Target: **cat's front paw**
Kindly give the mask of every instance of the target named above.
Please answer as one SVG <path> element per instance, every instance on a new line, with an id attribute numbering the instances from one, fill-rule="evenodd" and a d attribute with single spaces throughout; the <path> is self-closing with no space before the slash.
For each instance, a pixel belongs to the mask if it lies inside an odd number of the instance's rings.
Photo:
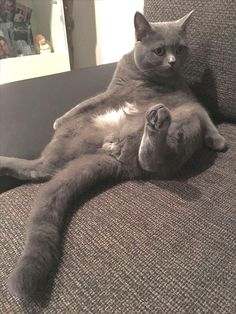
<path id="1" fill-rule="evenodd" d="M 66 120 L 64 116 L 63 116 L 59 118 L 55 120 L 55 121 L 53 125 L 53 129 L 55 130 L 59 128 L 65 120 Z"/>
<path id="2" fill-rule="evenodd" d="M 162 129 L 166 129 L 169 127 L 171 120 L 171 118 L 169 110 L 162 104 L 158 104 L 153 106 L 147 111 L 146 115 L 146 119 L 148 127 L 154 131 L 159 131 Z"/>
<path id="3" fill-rule="evenodd" d="M 53 124 L 53 128 L 55 131 L 58 127 L 60 123 L 60 118 L 59 118 L 55 120 Z"/>

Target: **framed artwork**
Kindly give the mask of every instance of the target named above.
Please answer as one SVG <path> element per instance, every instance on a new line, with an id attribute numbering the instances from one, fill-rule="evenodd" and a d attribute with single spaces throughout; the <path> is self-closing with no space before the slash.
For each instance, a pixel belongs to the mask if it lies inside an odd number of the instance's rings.
<path id="1" fill-rule="evenodd" d="M 35 54 L 34 45 L 31 27 L 30 21 L 32 12 L 32 9 L 16 2 L 16 0 L 0 0 L 0 19 L 1 57 L 2 58 L 31 55 Z"/>
<path id="2" fill-rule="evenodd" d="M 17 2 L 17 0 L 0 0 L 0 33 L 1 39 L 2 51 L 5 49 L 5 53 L 2 52 L 2 58 L 5 57 L 10 57 L 23 56 L 27 55 L 36 54 L 34 39 L 33 40 L 31 24 L 32 8 Z M 73 0 L 61 0 L 63 4 L 64 10 L 66 28 L 67 36 L 67 40 L 69 51 L 71 67 L 73 62 L 73 51 L 72 32 L 74 27 L 74 23 L 72 15 L 73 9 Z"/>
<path id="3" fill-rule="evenodd" d="M 13 46 L 12 48 L 12 43 L 9 34 L 9 28 L 13 27 L 12 26 L 12 22 L 7 22 L 9 23 L 0 23 L 0 51 L 1 49 L 0 55 L 0 59 L 2 59 L 15 56 L 15 52 Z"/>
<path id="4" fill-rule="evenodd" d="M 16 56 L 21 56 L 21 55 L 25 56 L 35 54 L 33 37 L 31 27 L 32 26 L 28 23 L 23 22 L 19 23 L 14 22 L 9 30 L 9 37 Z"/>
<path id="5" fill-rule="evenodd" d="M 12 22 L 14 18 L 15 14 L 16 6 L 16 0 L 0 0 L 0 23 L 3 22 Z"/>
<path id="6" fill-rule="evenodd" d="M 28 23 L 30 24 L 31 15 L 32 13 L 32 9 L 21 4 L 17 3 L 16 2 L 16 7 L 15 11 L 14 22 L 19 23 Z"/>

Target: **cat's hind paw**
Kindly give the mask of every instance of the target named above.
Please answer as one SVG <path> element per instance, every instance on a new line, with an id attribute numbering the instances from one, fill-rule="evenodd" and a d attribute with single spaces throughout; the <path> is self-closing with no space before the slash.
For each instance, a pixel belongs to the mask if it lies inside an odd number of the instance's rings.
<path id="1" fill-rule="evenodd" d="M 167 129 L 169 126 L 171 122 L 171 118 L 169 110 L 162 104 L 158 104 L 153 106 L 146 112 L 146 119 L 148 127 L 152 129 L 154 131 L 159 131 L 162 129 Z"/>
<path id="2" fill-rule="evenodd" d="M 205 145 L 211 149 L 219 152 L 223 152 L 227 150 L 227 143 L 225 139 L 222 135 L 218 134 L 217 134 L 213 136 L 206 136 L 205 139 Z"/>

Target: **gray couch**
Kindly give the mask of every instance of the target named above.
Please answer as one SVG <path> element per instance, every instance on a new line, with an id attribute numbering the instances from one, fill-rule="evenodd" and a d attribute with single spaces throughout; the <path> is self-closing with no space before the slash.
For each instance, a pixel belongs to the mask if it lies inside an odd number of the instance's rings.
<path id="1" fill-rule="evenodd" d="M 180 17 L 196 6 L 201 15 L 195 15 L 189 32 L 204 31 L 204 47 L 201 55 L 198 45 L 202 45 L 202 37 L 197 36 L 197 42 L 193 47 L 194 54 L 186 69 L 186 77 L 214 116 L 221 121 L 217 126 L 228 141 L 229 149 L 224 153 L 215 153 L 205 148 L 197 152 L 176 177 L 171 180 L 159 180 L 126 182 L 113 186 L 112 182 L 88 192 L 81 203 L 75 205 L 65 230 L 65 239 L 63 247 L 63 257 L 54 281 L 48 289 L 47 299 L 34 303 L 13 298 L 7 291 L 6 281 L 23 248 L 25 227 L 32 204 L 43 184 L 30 184 L 3 177 L 0 178 L 0 211 L 1 217 L 0 240 L 0 313 L 8 314 L 19 313 L 77 313 L 128 314 L 148 313 L 219 314 L 236 312 L 236 241 L 235 180 L 236 126 L 232 122 L 235 118 L 235 55 L 231 54 L 231 48 L 221 49 L 217 46 L 218 59 L 214 61 L 214 51 L 209 51 L 218 41 L 207 37 L 213 31 L 208 25 L 217 18 L 217 11 L 220 7 L 229 25 L 231 21 L 233 1 L 213 1 L 215 6 L 209 6 L 209 0 L 202 4 L 198 1 L 155 1 L 145 1 L 145 13 L 149 19 L 167 19 Z M 36 79 L 0 86 L 0 155 L 28 158 L 36 157 L 50 138 L 52 131 L 52 124 L 55 118 L 82 100 L 104 89 L 107 85 L 115 68 L 113 64 Z M 235 43 L 231 30 L 222 26 L 226 37 L 231 36 Z M 227 57 L 226 61 L 219 62 L 223 50 Z M 214 37 L 220 38 L 222 30 L 217 26 L 218 35 Z M 219 79 L 220 70 L 224 72 L 223 80 Z"/>

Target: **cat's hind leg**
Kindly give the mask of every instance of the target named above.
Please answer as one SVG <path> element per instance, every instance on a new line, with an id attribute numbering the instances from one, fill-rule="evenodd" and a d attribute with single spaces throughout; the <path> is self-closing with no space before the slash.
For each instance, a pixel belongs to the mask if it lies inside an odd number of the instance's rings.
<path id="1" fill-rule="evenodd" d="M 197 140 L 201 138 L 206 146 L 216 151 L 224 151 L 227 147 L 226 141 L 222 135 L 220 135 L 218 130 L 210 118 L 206 110 L 197 102 L 188 103 L 181 106 L 172 111 L 172 118 L 173 122 L 169 131 L 170 137 L 179 132 L 184 134 L 185 142 L 187 147 L 192 148 Z"/>
<path id="2" fill-rule="evenodd" d="M 138 157 L 141 167 L 145 170 L 151 172 L 157 170 L 164 161 L 166 150 L 168 148 L 166 144 L 166 139 L 171 121 L 171 116 L 169 111 L 163 104 L 158 104 L 151 107 L 146 113 L 146 119 L 145 124 L 144 131 L 139 149 Z"/>
<path id="3" fill-rule="evenodd" d="M 225 139 L 219 132 L 215 125 L 214 125 L 207 112 L 204 112 L 202 116 L 203 124 L 205 129 L 204 144 L 211 149 L 217 151 L 225 151 L 227 148 L 227 144 Z"/>
<path id="4" fill-rule="evenodd" d="M 3 175 L 14 177 L 21 180 L 40 181 L 42 181 L 47 180 L 51 178 L 54 172 L 53 168 L 43 157 L 38 159 L 33 160 L 29 160 L 17 158 L 8 157 L 0 156 L 0 176 L 5 176 Z"/>
<path id="5" fill-rule="evenodd" d="M 206 112 L 198 103 L 186 103 L 169 112 L 167 108 L 162 105 L 157 105 L 151 108 L 147 111 L 144 131 L 139 151 L 139 163 L 144 170 L 151 172 L 155 172 L 162 176 L 168 176 L 178 170 L 192 155 L 202 144 L 207 134 L 211 131 L 211 135 L 220 138 L 219 133 L 212 123 L 211 128 L 209 132 L 206 124 L 207 118 L 211 123 L 211 121 Z"/>
<path id="6" fill-rule="evenodd" d="M 139 164 L 145 171 L 163 173 L 168 175 L 174 171 L 178 170 L 192 155 L 203 143 L 210 148 L 217 151 L 224 151 L 226 148 L 226 142 L 223 136 L 221 136 L 211 120 L 205 109 L 198 103 L 187 103 L 174 109 L 170 113 L 166 107 L 162 105 L 156 105 L 150 108 L 146 114 L 146 121 L 143 135 L 139 150 Z"/>

